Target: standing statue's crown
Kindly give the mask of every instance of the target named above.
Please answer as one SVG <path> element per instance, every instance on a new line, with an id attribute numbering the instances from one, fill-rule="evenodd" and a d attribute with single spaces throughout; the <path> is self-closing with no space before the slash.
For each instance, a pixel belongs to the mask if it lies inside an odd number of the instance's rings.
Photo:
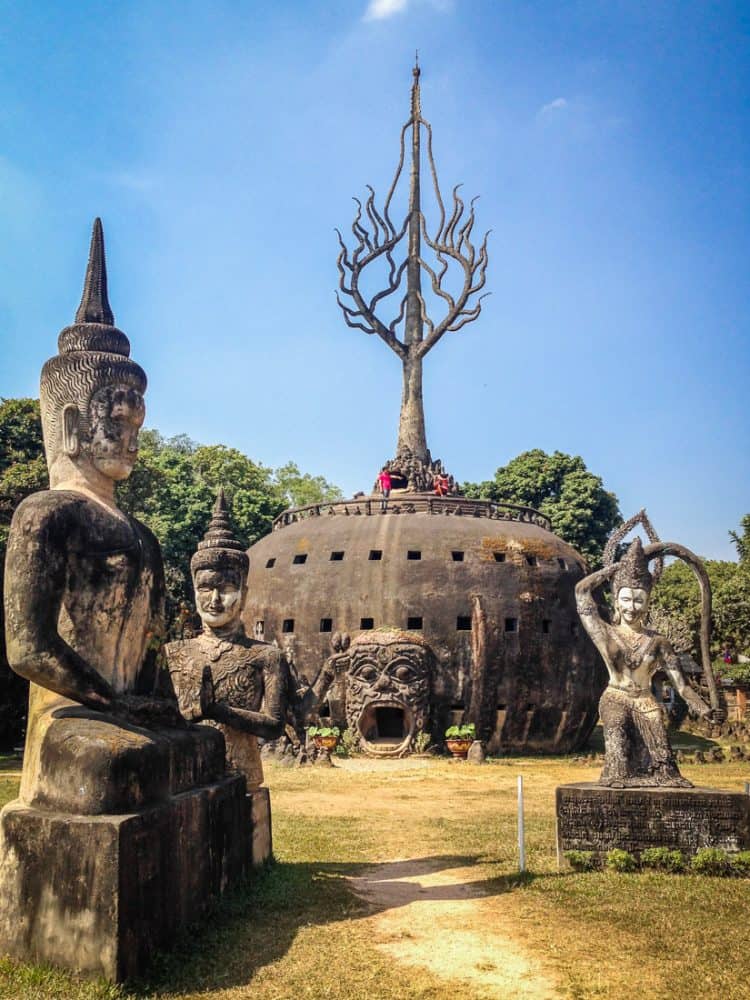
<path id="1" fill-rule="evenodd" d="M 191 559 L 191 570 L 193 574 L 202 569 L 222 569 L 230 566 L 238 568 L 244 575 L 249 571 L 249 560 L 243 545 L 236 537 L 232 528 L 230 508 L 223 489 L 220 488 L 205 537 L 198 544 L 198 549 Z"/>
<path id="2" fill-rule="evenodd" d="M 130 343 L 125 334 L 114 326 L 114 318 L 108 301 L 106 265 L 101 219 L 97 218 L 94 223 L 82 298 L 76 314 L 74 324 L 63 329 L 58 338 L 58 354 L 46 362 L 42 370 L 40 384 L 40 398 L 45 446 L 49 463 L 59 447 L 60 417 L 63 406 L 73 402 L 79 409 L 83 429 L 87 426 L 89 405 L 94 392 L 108 385 L 123 385 L 145 393 L 147 378 L 142 368 L 130 359 Z"/>
<path id="3" fill-rule="evenodd" d="M 616 597 L 620 590 L 625 587 L 633 589 L 642 589 L 650 593 L 653 583 L 653 579 L 648 567 L 648 560 L 645 555 L 640 538 L 636 537 L 627 550 L 625 554 L 618 564 L 618 567 L 612 578 L 612 594 Z"/>

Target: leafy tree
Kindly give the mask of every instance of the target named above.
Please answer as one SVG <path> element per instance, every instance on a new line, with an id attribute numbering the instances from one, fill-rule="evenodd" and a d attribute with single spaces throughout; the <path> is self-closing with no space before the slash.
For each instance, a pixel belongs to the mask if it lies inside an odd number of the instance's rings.
<path id="1" fill-rule="evenodd" d="M 43 449 L 41 422 L 38 400 L 26 399 L 0 400 L 0 543 L 3 553 L 13 512 L 23 498 L 33 492 L 48 487 L 48 478 Z"/>
<path id="2" fill-rule="evenodd" d="M 38 401 L 31 399 L 0 399 L 0 746 L 14 746 L 22 737 L 26 710 L 28 683 L 13 672 L 7 662 L 2 614 L 4 563 L 9 527 L 15 507 L 30 493 L 46 488 L 48 484 L 47 470 L 43 452 L 41 421 Z"/>
<path id="3" fill-rule="evenodd" d="M 730 530 L 729 534 L 735 544 L 740 562 L 744 564 L 750 564 L 750 512 L 741 519 L 740 525 L 742 534 Z"/>
<path id="4" fill-rule="evenodd" d="M 713 601 L 712 628 L 712 653 L 717 656 L 726 648 L 743 653 L 750 652 L 750 573 L 744 564 L 717 560 L 706 560 L 705 565 L 711 585 Z M 652 605 L 656 612 L 671 619 L 678 628 L 688 630 L 692 638 L 690 645 L 693 656 L 699 663 L 700 596 L 697 582 L 690 568 L 681 561 L 675 561 L 665 569 L 661 579 L 654 591 Z"/>
<path id="5" fill-rule="evenodd" d="M 313 476 L 307 473 L 303 474 L 295 463 L 290 462 L 274 471 L 274 480 L 287 502 L 289 506 L 295 507 L 341 499 L 343 495 L 341 490 L 336 486 L 330 483 L 322 476 Z"/>
<path id="6" fill-rule="evenodd" d="M 503 467 L 498 468 L 493 479 L 477 484 L 463 484 L 466 496 L 531 506 L 550 518 L 554 532 L 578 550 L 592 566 L 598 565 L 606 540 L 621 520 L 617 496 L 605 490 L 602 479 L 590 472 L 580 456 L 573 456 L 557 451 L 549 455 L 540 449 L 533 449 L 519 455 Z"/>

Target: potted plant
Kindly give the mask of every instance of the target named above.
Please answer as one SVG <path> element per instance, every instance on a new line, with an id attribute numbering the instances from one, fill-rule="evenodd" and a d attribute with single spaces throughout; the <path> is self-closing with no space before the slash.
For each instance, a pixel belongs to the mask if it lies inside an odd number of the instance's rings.
<path id="1" fill-rule="evenodd" d="M 307 728 L 307 735 L 312 738 L 315 745 L 318 749 L 334 750 L 338 742 L 340 735 L 340 730 L 338 727 L 316 726 L 314 725 Z"/>
<path id="2" fill-rule="evenodd" d="M 467 724 L 455 725 L 448 728 L 445 733 L 446 746 L 455 758 L 465 759 L 472 744 L 474 742 L 476 730 L 473 723 Z"/>

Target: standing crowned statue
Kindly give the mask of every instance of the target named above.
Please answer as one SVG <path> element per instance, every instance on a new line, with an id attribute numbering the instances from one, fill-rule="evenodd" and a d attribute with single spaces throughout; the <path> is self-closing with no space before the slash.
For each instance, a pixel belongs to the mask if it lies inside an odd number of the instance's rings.
<path id="1" fill-rule="evenodd" d="M 669 743 L 663 712 L 650 689 L 656 671 L 664 671 L 692 714 L 704 717 L 721 718 L 708 651 L 708 628 L 710 620 L 710 589 L 706 573 L 698 557 L 682 546 L 672 543 L 655 542 L 644 547 L 638 537 L 630 545 L 623 558 L 584 578 L 576 586 L 577 609 L 583 625 L 603 658 L 609 674 L 609 683 L 601 698 L 599 708 L 605 738 L 605 762 L 599 784 L 615 788 L 660 786 L 693 787 L 680 773 Z M 688 563 L 698 576 L 703 594 L 703 623 L 702 646 L 704 671 L 714 705 L 710 706 L 689 686 L 683 674 L 678 657 L 667 638 L 646 625 L 653 578 L 649 570 L 649 561 L 672 554 Z M 601 614 L 593 593 L 610 580 L 613 605 L 612 623 L 607 622 Z"/>
<path id="2" fill-rule="evenodd" d="M 289 667 L 280 649 L 272 644 L 247 637 L 241 617 L 247 589 L 248 557 L 241 542 L 235 538 L 231 527 L 229 509 L 224 493 L 220 489 L 208 529 L 190 562 L 197 608 L 204 629 L 198 637 L 169 643 L 165 648 L 171 677 L 183 717 L 190 721 L 200 721 L 219 729 L 226 740 L 228 765 L 245 776 L 249 792 L 259 788 L 264 780 L 257 739 L 275 740 L 283 734 L 290 682 Z"/>

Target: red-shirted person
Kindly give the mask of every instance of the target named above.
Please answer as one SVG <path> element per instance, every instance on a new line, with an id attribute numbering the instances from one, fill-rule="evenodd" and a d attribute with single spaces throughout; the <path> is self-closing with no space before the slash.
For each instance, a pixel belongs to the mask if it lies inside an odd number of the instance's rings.
<path id="1" fill-rule="evenodd" d="M 381 495 L 381 510 L 387 510 L 387 502 L 391 491 L 392 485 L 391 477 L 387 468 L 383 467 L 378 477 L 378 484 Z"/>
<path id="2" fill-rule="evenodd" d="M 434 491 L 437 496 L 444 496 L 448 494 L 450 485 L 448 477 L 444 474 L 436 474 L 433 479 L 433 485 Z"/>

